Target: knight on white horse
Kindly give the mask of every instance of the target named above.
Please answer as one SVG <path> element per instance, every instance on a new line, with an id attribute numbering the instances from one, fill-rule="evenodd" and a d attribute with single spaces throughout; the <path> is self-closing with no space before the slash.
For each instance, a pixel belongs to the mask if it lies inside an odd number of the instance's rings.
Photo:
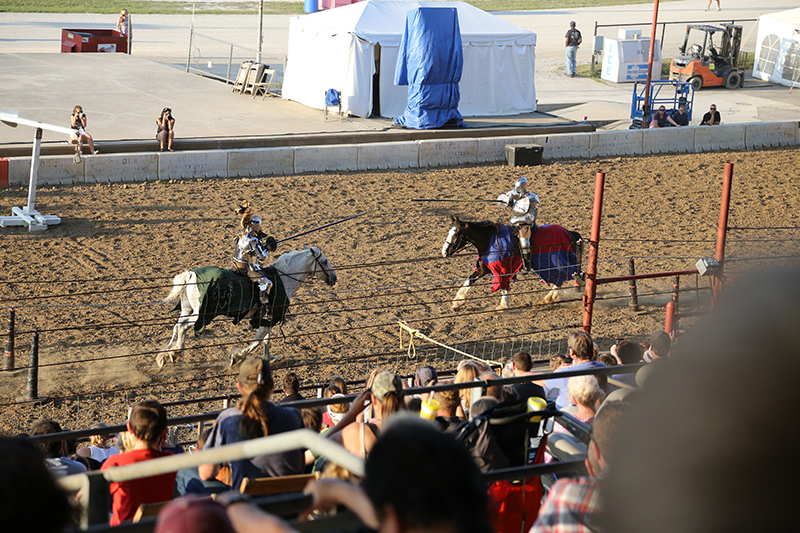
<path id="1" fill-rule="evenodd" d="M 540 202 L 539 197 L 534 193 L 528 191 L 528 179 L 523 176 L 516 181 L 513 189 L 499 196 L 497 200 L 502 206 L 511 208 L 512 215 L 509 221 L 510 225 L 519 238 L 521 255 L 525 269 L 531 271 L 531 235 L 537 230 L 536 219 L 538 212 L 537 206 Z"/>
<path id="2" fill-rule="evenodd" d="M 273 284 L 261 271 L 262 264 L 266 262 L 270 251 L 276 251 L 277 243 L 274 238 L 266 236 L 261 230 L 261 219 L 254 215 L 251 206 L 246 202 L 235 211 L 241 215 L 240 225 L 242 229 L 235 239 L 235 248 L 230 269 L 242 275 L 246 275 L 257 284 L 260 290 L 260 302 L 265 305 L 269 303 L 269 294 Z"/>

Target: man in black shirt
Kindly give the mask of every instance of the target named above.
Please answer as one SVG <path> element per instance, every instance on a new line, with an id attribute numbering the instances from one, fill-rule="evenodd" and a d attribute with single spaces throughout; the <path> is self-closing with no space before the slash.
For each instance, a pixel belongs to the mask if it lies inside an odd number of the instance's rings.
<path id="1" fill-rule="evenodd" d="M 718 112 L 715 104 L 711 104 L 709 112 L 705 113 L 702 120 L 701 125 L 719 125 L 721 121 L 720 113 Z"/>
<path id="2" fill-rule="evenodd" d="M 566 57 L 566 74 L 571 77 L 575 77 L 576 67 L 576 58 L 578 46 L 582 43 L 582 39 L 581 32 L 576 29 L 576 23 L 572 20 L 570 23 L 570 28 L 565 35 Z"/>

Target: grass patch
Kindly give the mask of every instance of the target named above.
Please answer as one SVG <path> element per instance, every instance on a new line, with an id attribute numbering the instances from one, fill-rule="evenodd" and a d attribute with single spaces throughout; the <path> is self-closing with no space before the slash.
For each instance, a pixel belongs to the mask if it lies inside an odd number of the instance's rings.
<path id="1" fill-rule="evenodd" d="M 130 1 L 121 4 L 117 1 L 103 0 L 88 0 L 84 1 L 68 0 L 4 0 L 0 5 L 0 12 L 33 13 L 70 13 L 117 14 L 123 5 L 131 12 L 135 29 L 135 14 L 190 14 L 194 5 L 196 14 L 254 14 L 258 12 L 258 3 L 253 1 L 224 3 L 209 1 L 192 2 Z M 594 7 L 642 4 L 650 4 L 652 0 L 468 0 L 467 3 L 486 11 L 526 11 L 586 7 Z M 264 2 L 264 14 L 303 14 L 303 2 Z"/>

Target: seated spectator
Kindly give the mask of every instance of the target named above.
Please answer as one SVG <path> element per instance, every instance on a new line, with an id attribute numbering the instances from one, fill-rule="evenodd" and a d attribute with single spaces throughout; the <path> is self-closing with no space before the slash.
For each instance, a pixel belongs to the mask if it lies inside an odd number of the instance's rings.
<path id="1" fill-rule="evenodd" d="M 330 406 L 326 406 L 323 412 L 322 425 L 322 429 L 331 428 L 339 421 L 332 417 Z M 322 396 L 325 398 L 332 398 L 337 395 L 343 396 L 341 390 L 338 386 L 330 384 L 324 391 Z"/>
<path id="2" fill-rule="evenodd" d="M 494 397 L 500 402 L 504 401 L 504 387 L 501 385 L 493 385 L 485 388 L 485 395 Z M 501 378 L 495 373 L 491 371 L 487 371 L 480 374 L 478 379 L 482 381 L 488 381 Z"/>
<path id="3" fill-rule="evenodd" d="M 77 454 L 84 457 L 88 457 L 101 463 L 110 456 L 120 453 L 120 450 L 111 444 L 111 440 L 108 435 L 93 435 L 89 437 L 90 445 L 86 447 L 77 450 Z M 95 429 L 107 427 L 104 423 L 100 422 L 91 427 Z"/>
<path id="4" fill-rule="evenodd" d="M 585 462 L 590 477 L 566 478 L 558 480 L 551 488 L 541 507 L 536 521 L 529 533 L 563 532 L 588 533 L 599 531 L 600 504 L 601 476 L 605 472 L 609 455 L 615 445 L 617 429 L 629 408 L 627 402 L 611 402 L 598 411 L 593 428 L 593 433 Z"/>
<path id="5" fill-rule="evenodd" d="M 55 477 L 61 477 L 69 475 L 87 472 L 87 467 L 82 462 L 66 457 L 64 453 L 64 441 L 58 440 L 38 444 L 40 450 L 44 455 L 47 466 Z M 33 427 L 30 433 L 31 436 L 43 435 L 57 433 L 61 433 L 62 429 L 58 422 L 44 419 L 37 422 Z"/>
<path id="6" fill-rule="evenodd" d="M 571 402 L 577 407 L 576 411 L 572 414 L 573 417 L 587 424 L 591 425 L 597 411 L 605 396 L 599 385 L 598 381 L 594 376 L 588 375 L 571 377 L 568 381 L 568 389 Z M 566 432 L 567 430 L 557 423 L 554 426 L 554 432 Z"/>
<path id="7" fill-rule="evenodd" d="M 463 383 L 475 381 L 480 373 L 479 367 L 468 360 L 458 369 L 455 379 L 455 383 Z M 457 391 L 459 398 L 459 403 L 456 415 L 462 419 L 466 419 L 470 409 L 470 399 L 475 389 L 465 388 Z"/>
<path id="8" fill-rule="evenodd" d="M 189 494 L 195 494 L 207 496 L 213 494 L 217 494 L 231 489 L 231 487 L 216 479 L 204 480 L 200 478 L 197 467 L 178 470 L 175 487 L 175 495 L 182 496 Z M 205 444 L 210 434 L 211 427 L 205 429 L 197 441 L 195 451 L 200 452 L 205 448 Z"/>
<path id="9" fill-rule="evenodd" d="M 650 345 L 643 355 L 643 361 L 650 363 L 651 362 L 656 359 L 663 358 L 667 358 L 670 356 L 672 340 L 668 333 L 661 331 L 655 331 L 650 338 Z"/>
<path id="10" fill-rule="evenodd" d="M 398 416 L 387 427 L 366 461 L 366 475 L 363 483 L 359 486 L 334 480 L 321 480 L 310 484 L 305 490 L 313 496 L 313 507 L 305 511 L 306 515 L 315 510 L 326 511 L 337 505 L 344 505 L 353 511 L 367 527 L 384 532 L 399 531 L 422 533 L 446 532 L 459 533 L 490 533 L 493 529 L 487 514 L 486 488 L 478 470 L 464 446 L 437 430 L 431 423 L 414 416 Z M 274 518 L 251 504 L 237 503 L 226 508 L 238 533 L 251 533 L 268 531 L 285 532 L 275 525 Z"/>
<path id="11" fill-rule="evenodd" d="M 367 457 L 372 447 L 375 443 L 387 418 L 399 411 L 405 410 L 405 403 L 402 398 L 403 388 L 400 378 L 392 372 L 384 371 L 377 375 L 370 390 L 363 391 L 352 403 L 349 411 L 343 418 L 326 436 L 342 445 L 350 452 L 360 457 Z M 373 406 L 375 418 L 368 422 L 357 422 L 356 417 L 368 403 Z"/>
<path id="12" fill-rule="evenodd" d="M 439 409 L 435 420 L 440 426 L 442 430 L 448 433 L 456 433 L 464 423 L 465 418 L 457 416 L 457 410 L 459 406 L 459 390 L 447 390 L 445 391 L 435 391 L 434 398 L 439 404 Z"/>
<path id="13" fill-rule="evenodd" d="M 594 350 L 592 338 L 589 334 L 582 331 L 573 330 L 569 333 L 568 338 L 569 356 L 573 359 L 574 363 L 572 367 L 564 367 L 555 372 L 582 370 L 606 366 L 602 363 L 592 360 L 594 356 Z M 557 408 L 562 409 L 571 405 L 567 384 L 568 378 L 555 378 L 546 380 L 546 389 L 548 393 L 547 399 L 555 396 L 555 401 Z M 558 392 L 557 396 L 553 393 L 557 390 Z"/>
<path id="14" fill-rule="evenodd" d="M 356 420 L 359 422 L 373 421 L 374 415 L 371 403 L 365 407 L 361 413 L 359 413 Z M 377 375 L 384 371 L 382 368 L 379 367 L 372 370 L 367 376 L 365 383 L 364 390 L 370 390 L 372 386 Z"/>
<path id="15" fill-rule="evenodd" d="M 319 407 L 315 406 L 301 409 L 301 413 L 303 420 L 304 427 L 318 433 L 329 431 L 329 428 L 322 430 L 322 412 Z M 324 463 L 324 458 L 310 450 L 306 450 L 304 454 L 306 469 L 306 473 L 319 471 Z"/>
<path id="16" fill-rule="evenodd" d="M 331 428 L 336 425 L 344 416 L 347 412 L 349 408 L 349 404 L 345 402 L 340 403 L 336 403 L 326 406 L 326 412 L 323 416 L 323 419 L 328 419 L 332 424 Z M 336 393 L 330 398 L 335 399 L 343 399 L 345 398 L 344 394 Z"/>
<path id="17" fill-rule="evenodd" d="M 601 374 L 599 373 L 594 375 L 600 386 L 600 388 L 605 395 L 612 391 L 617 389 L 618 385 L 610 384 L 609 381 L 608 374 Z M 607 366 L 614 366 L 618 365 L 618 360 L 609 353 L 601 353 L 596 357 L 596 361 L 604 364 Z"/>
<path id="18" fill-rule="evenodd" d="M 196 532 L 231 533 L 236 533 L 223 505 L 209 498 L 194 496 L 180 498 L 169 503 L 159 512 L 156 524 L 153 533 L 192 533 Z"/>
<path id="19" fill-rule="evenodd" d="M 689 116 L 686 112 L 686 104 L 679 104 L 678 110 L 673 111 L 671 116 L 672 120 L 679 126 L 689 126 Z"/>
<path id="20" fill-rule="evenodd" d="M 77 530 L 77 526 L 72 520 L 72 509 L 67 495 L 60 487 L 39 448 L 26 440 L 0 437 L 0 529 L 9 532 L 38 532 L 45 533 Z"/>
<path id="21" fill-rule="evenodd" d="M 131 451 L 110 456 L 101 467 L 102 472 L 112 468 L 172 455 L 173 453 L 159 449 L 167 435 L 167 412 L 157 401 L 142 401 L 134 406 L 127 424 L 128 430 L 133 436 L 133 446 Z M 176 476 L 176 472 L 137 479 L 110 483 L 110 490 L 112 498 L 112 515 L 109 525 L 114 526 L 132 520 L 140 504 L 168 501 L 173 498 Z"/>
<path id="22" fill-rule="evenodd" d="M 572 366 L 573 362 L 571 358 L 563 354 L 557 353 L 550 357 L 549 361 L 549 365 L 552 373 L 556 371 L 563 367 L 567 367 Z"/>
<path id="23" fill-rule="evenodd" d="M 270 401 L 274 384 L 268 361 L 258 357 L 247 358 L 241 365 L 237 389 L 243 394 L 237 406 L 225 410 L 220 413 L 212 427 L 206 446 L 212 448 L 304 428 L 300 410 L 290 407 L 278 406 Z M 304 470 L 304 451 L 299 449 L 279 453 L 263 455 L 231 462 L 231 487 L 235 490 L 239 488 L 245 477 L 253 479 L 258 478 L 302 474 Z M 198 469 L 201 479 L 209 480 L 215 477 L 220 469 L 220 464 L 203 464 Z"/>
<path id="24" fill-rule="evenodd" d="M 544 398 L 546 397 L 544 388 L 532 380 L 527 382 L 511 384 L 509 388 L 517 398 L 524 401 L 531 397 L 537 397 Z M 513 372 L 515 377 L 526 376 L 536 376 L 530 371 L 532 367 L 532 360 L 530 355 L 526 352 L 517 352 L 512 358 Z"/>
<path id="25" fill-rule="evenodd" d="M 346 381 L 341 377 L 338 376 L 331 379 L 330 385 L 338 387 L 342 395 L 348 395 L 348 387 Z"/>
<path id="26" fill-rule="evenodd" d="M 470 408 L 470 412 L 469 414 L 471 420 L 481 415 L 488 410 L 494 406 L 500 404 L 496 397 L 490 396 L 484 396 L 473 402 Z"/>
<path id="27" fill-rule="evenodd" d="M 708 125 L 710 126 L 715 125 L 719 125 L 721 122 L 721 117 L 719 113 L 715 104 L 711 104 L 709 112 L 705 113 L 702 119 L 701 125 Z"/>
<path id="28" fill-rule="evenodd" d="M 672 117 L 668 114 L 667 114 L 665 106 L 661 105 L 655 114 L 653 114 L 648 128 L 660 128 L 667 127 L 668 123 L 676 127 L 680 127 L 680 125 L 674 121 Z"/>
<path id="29" fill-rule="evenodd" d="M 622 339 L 616 345 L 612 346 L 611 351 L 612 355 L 616 355 L 616 357 L 622 365 L 636 364 L 642 362 L 642 358 L 644 354 L 645 349 L 640 343 L 627 339 Z M 616 374 L 612 375 L 612 379 L 632 387 L 636 385 L 635 377 L 636 373 L 627 373 L 623 374 Z"/>
<path id="30" fill-rule="evenodd" d="M 434 367 L 425 365 L 416 370 L 414 381 L 414 387 L 423 387 L 434 386 L 438 384 L 438 373 Z M 418 395 L 422 400 L 429 399 L 431 394 L 430 392 L 425 392 Z"/>
<path id="31" fill-rule="evenodd" d="M 283 388 L 282 388 L 285 397 L 276 403 L 280 404 L 302 400 L 305 398 L 299 393 L 300 386 L 298 377 L 295 372 L 290 372 L 284 377 Z"/>

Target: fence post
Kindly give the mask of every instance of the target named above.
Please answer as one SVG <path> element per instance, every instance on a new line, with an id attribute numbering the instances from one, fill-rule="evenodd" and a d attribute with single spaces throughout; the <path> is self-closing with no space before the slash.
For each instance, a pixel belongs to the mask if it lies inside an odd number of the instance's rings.
<path id="1" fill-rule="evenodd" d="M 230 46 L 229 52 L 229 56 L 227 72 L 226 77 L 226 83 L 234 83 L 236 82 L 231 79 L 232 62 L 234 45 L 232 43 Z"/>
<path id="2" fill-rule="evenodd" d="M 9 310 L 7 329 L 7 334 L 5 346 L 5 353 L 3 369 L 5 371 L 13 371 L 15 368 L 14 341 L 15 319 L 15 310 L 12 306 Z"/>
<path id="3" fill-rule="evenodd" d="M 674 330 L 676 317 L 675 316 L 675 306 L 673 302 L 669 302 L 666 306 L 666 312 L 664 330 L 668 334 L 672 335 Z"/>
<path id="4" fill-rule="evenodd" d="M 637 312 L 640 310 L 638 302 L 638 297 L 637 284 L 636 279 L 631 279 L 629 282 L 629 295 L 630 299 L 629 304 L 629 310 L 633 312 Z M 629 259 L 629 272 L 630 276 L 635 276 L 635 263 L 634 258 L 632 255 Z"/>
<path id="5" fill-rule="evenodd" d="M 582 325 L 582 329 L 587 333 L 591 333 L 591 329 L 593 306 L 596 295 L 596 288 L 598 253 L 604 187 L 605 173 L 597 171 L 596 176 L 595 193 L 593 210 L 591 236 L 589 243 L 589 252 L 586 275 L 585 293 L 583 297 L 583 303 L 584 309 Z"/>
<path id="6" fill-rule="evenodd" d="M 81 500 L 82 504 L 80 524 L 82 529 L 86 529 L 92 525 L 108 523 L 108 510 L 111 505 L 109 488 L 109 484 L 102 472 L 97 471 L 86 474 L 83 484 Z"/>
<path id="7" fill-rule="evenodd" d="M 672 288 L 673 288 L 672 297 L 672 301 L 675 307 L 675 311 L 677 312 L 679 308 L 679 301 L 680 281 L 680 277 L 676 275 L 673 279 Z"/>
<path id="8" fill-rule="evenodd" d="M 39 331 L 34 332 L 31 347 L 27 386 L 27 390 L 25 400 L 30 401 L 38 399 L 38 359 L 39 337 Z"/>
<path id="9" fill-rule="evenodd" d="M 725 166 L 718 227 L 715 258 L 719 264 L 719 270 L 712 278 L 712 305 L 716 302 L 721 292 L 724 273 L 724 260 L 727 229 L 733 172 L 733 162 L 727 162 Z"/>
<path id="10" fill-rule="evenodd" d="M 192 53 L 193 31 L 193 26 L 190 30 L 190 34 L 188 52 L 187 56 L 186 71 L 188 73 L 190 69 L 191 57 Z"/>

